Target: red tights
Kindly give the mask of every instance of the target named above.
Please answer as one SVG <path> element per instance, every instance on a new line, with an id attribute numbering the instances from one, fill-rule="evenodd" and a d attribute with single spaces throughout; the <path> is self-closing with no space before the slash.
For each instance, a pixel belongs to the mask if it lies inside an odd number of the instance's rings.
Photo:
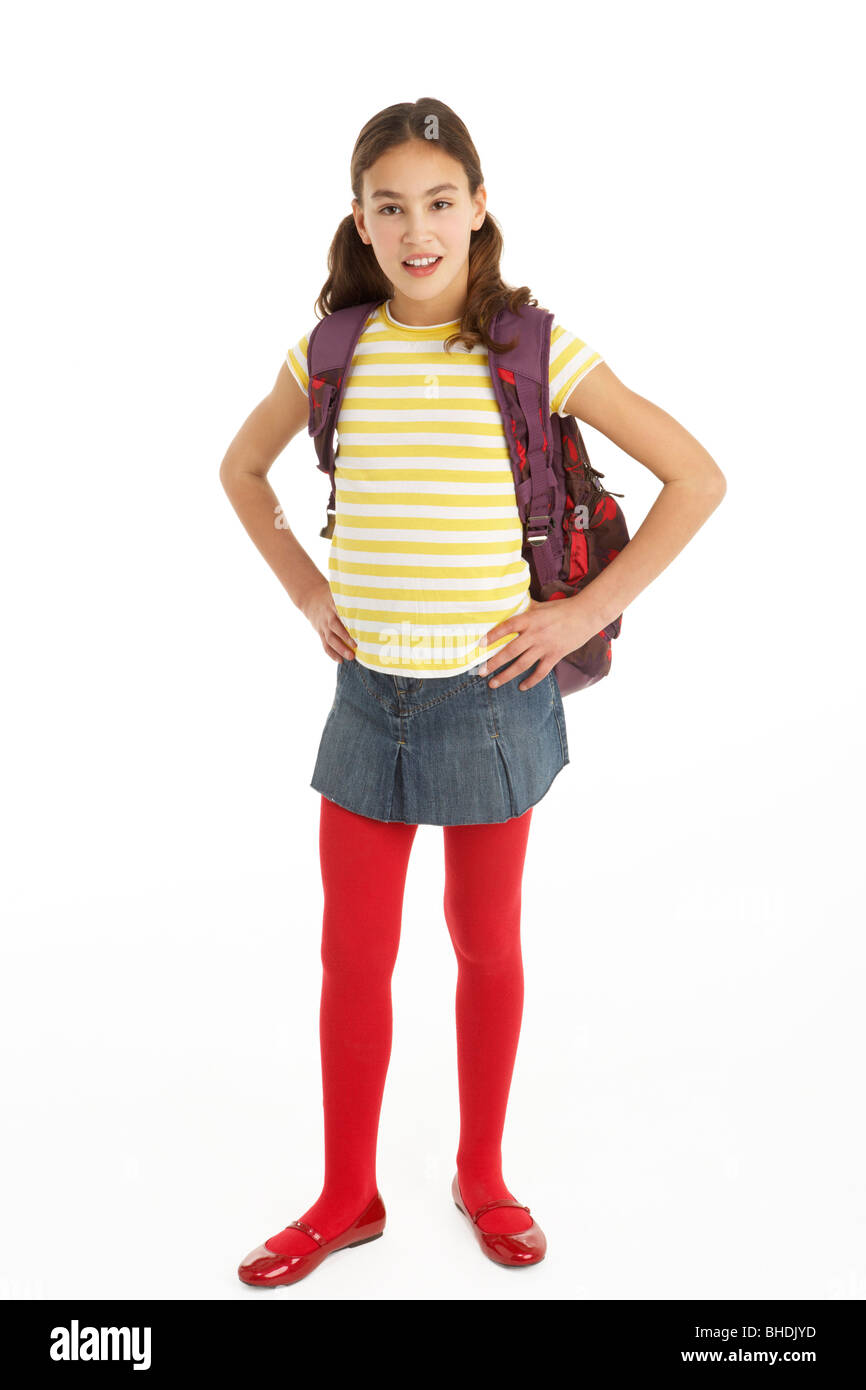
<path id="1" fill-rule="evenodd" d="M 302 1216 L 328 1241 L 347 1227 L 377 1192 L 376 1151 L 380 1113 L 392 1041 L 391 980 L 399 946 L 405 879 L 417 825 L 368 819 L 321 797 L 319 846 L 324 894 L 320 1031 L 324 1118 L 325 1173 L 322 1193 Z M 491 1200 L 513 1196 L 504 1183 L 501 1167 L 501 1142 L 522 1017 L 524 984 L 520 937 L 521 886 L 532 808 L 522 816 L 500 823 L 443 827 L 445 858 L 445 918 L 457 958 L 456 1013 L 460 1130 L 456 1164 L 463 1201 L 471 1212 Z M 527 1230 L 533 1221 L 524 1208 L 496 1208 L 480 1217 L 481 1229 L 501 1232 Z M 305 1253 L 316 1248 L 312 1238 L 292 1226 L 265 1242 L 276 1253 Z"/>

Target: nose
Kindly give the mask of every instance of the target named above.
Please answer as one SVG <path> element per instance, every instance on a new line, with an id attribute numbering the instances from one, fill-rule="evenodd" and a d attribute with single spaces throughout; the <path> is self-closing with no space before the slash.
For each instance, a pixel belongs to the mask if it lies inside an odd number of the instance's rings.
<path id="1" fill-rule="evenodd" d="M 404 244 L 407 248 L 407 254 L 425 254 L 425 249 L 433 244 L 432 238 L 427 231 L 423 216 L 409 214 L 404 235 Z"/>

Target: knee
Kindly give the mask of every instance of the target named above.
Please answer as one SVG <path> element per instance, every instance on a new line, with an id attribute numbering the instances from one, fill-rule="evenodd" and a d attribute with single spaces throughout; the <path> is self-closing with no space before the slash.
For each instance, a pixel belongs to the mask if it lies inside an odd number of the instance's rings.
<path id="1" fill-rule="evenodd" d="M 332 978 L 355 983 L 361 989 L 373 982 L 391 979 L 396 961 L 399 939 L 385 933 L 359 932 L 353 929 L 358 924 L 330 920 L 326 916 L 323 928 L 320 953 L 323 970 Z"/>
<path id="2" fill-rule="evenodd" d="M 510 913 L 499 908 L 494 912 L 485 913 L 477 911 L 470 914 L 450 908 L 446 905 L 445 914 L 450 937 L 459 964 L 491 970 L 512 966 L 521 959 L 520 925 L 520 911 Z"/>

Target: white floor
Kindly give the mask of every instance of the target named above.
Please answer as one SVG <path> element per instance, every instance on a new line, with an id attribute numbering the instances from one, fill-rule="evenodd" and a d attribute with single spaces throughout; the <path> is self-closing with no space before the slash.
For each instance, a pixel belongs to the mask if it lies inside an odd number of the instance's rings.
<path id="1" fill-rule="evenodd" d="M 453 1008 L 456 966 L 441 913 L 441 830 L 421 827 L 410 864 L 400 955 L 394 977 L 394 1042 L 381 1122 L 378 1177 L 390 1218 L 384 1239 L 335 1255 L 294 1288 L 268 1293 L 243 1287 L 235 1273 L 242 1256 L 312 1204 L 321 1186 L 321 1099 L 317 1028 L 321 894 L 312 825 L 285 853 L 292 872 L 164 881 L 123 897 L 57 898 L 14 913 L 4 944 L 5 1145 L 1 1293 L 4 1298 L 433 1299 L 862 1299 L 866 1293 L 862 1111 L 862 945 L 845 908 L 845 882 L 802 861 L 788 864 L 779 844 L 768 854 L 760 806 L 677 825 L 689 875 L 643 825 L 652 787 L 637 782 L 620 817 L 623 837 L 575 835 L 572 902 L 549 916 L 546 832 L 560 848 L 570 789 L 562 778 L 534 823 L 524 883 L 525 1012 L 504 1143 L 506 1179 L 544 1227 L 550 1250 L 540 1266 L 511 1272 L 487 1262 L 450 1198 L 458 1124 Z"/>

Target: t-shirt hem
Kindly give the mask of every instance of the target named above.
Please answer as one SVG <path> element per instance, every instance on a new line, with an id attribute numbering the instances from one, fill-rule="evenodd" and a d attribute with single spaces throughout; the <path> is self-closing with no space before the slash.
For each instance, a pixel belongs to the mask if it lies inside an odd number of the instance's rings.
<path id="1" fill-rule="evenodd" d="M 288 353 L 287 352 L 285 359 L 286 364 L 300 389 L 305 395 L 309 395 L 308 387 L 301 380 L 296 369 L 291 361 Z"/>
<path id="2" fill-rule="evenodd" d="M 389 674 L 414 678 L 433 679 L 452 677 L 468 672 L 489 658 L 486 654 L 476 655 L 465 665 L 456 668 L 440 669 L 432 669 L 414 668 L 405 666 L 393 668 L 379 664 L 371 664 L 364 661 L 357 651 L 353 659 L 368 670 L 385 675 Z"/>
<path id="3" fill-rule="evenodd" d="M 594 368 L 602 363 L 604 359 L 600 355 L 596 359 L 582 369 L 573 380 L 567 383 L 564 393 L 564 398 L 561 406 L 554 412 L 561 417 L 567 417 L 569 413 L 565 408 L 566 405 L 577 384 L 585 378 Z"/>

